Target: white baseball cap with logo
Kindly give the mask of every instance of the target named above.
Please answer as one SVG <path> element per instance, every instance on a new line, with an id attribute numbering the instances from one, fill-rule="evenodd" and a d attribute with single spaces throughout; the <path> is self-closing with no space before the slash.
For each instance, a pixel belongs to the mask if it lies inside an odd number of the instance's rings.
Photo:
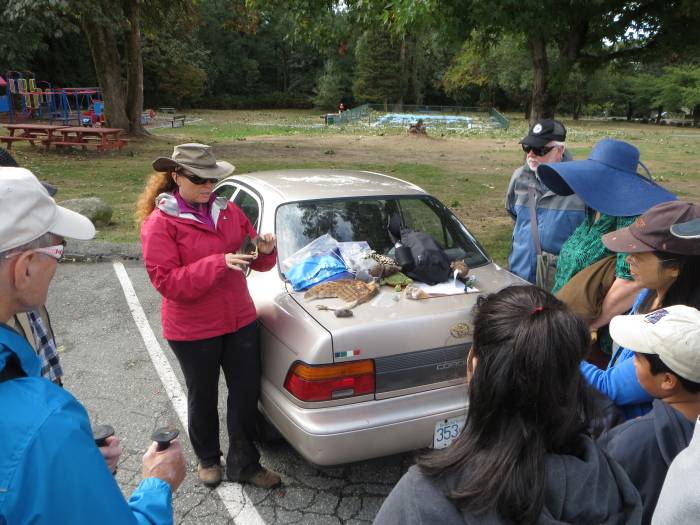
<path id="1" fill-rule="evenodd" d="M 609 326 L 610 335 L 615 342 L 635 352 L 658 355 L 662 362 L 676 374 L 690 381 L 700 383 L 700 312 L 695 308 L 683 305 L 676 305 L 663 308 L 644 315 L 620 315 L 613 318 Z"/>
<path id="2" fill-rule="evenodd" d="M 0 252 L 4 252 L 31 242 L 49 232 L 64 237 L 83 240 L 92 239 L 95 234 L 95 228 L 91 221 L 82 215 L 57 205 L 53 199 L 35 176 L 28 169 L 12 167 L 0 167 Z"/>

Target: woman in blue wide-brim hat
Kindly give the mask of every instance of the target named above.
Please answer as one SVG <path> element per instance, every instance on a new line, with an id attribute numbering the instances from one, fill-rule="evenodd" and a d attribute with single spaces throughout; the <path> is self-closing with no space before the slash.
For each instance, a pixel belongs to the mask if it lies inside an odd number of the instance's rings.
<path id="1" fill-rule="evenodd" d="M 613 316 L 629 311 L 639 288 L 632 279 L 625 253 L 614 254 L 603 245 L 601 239 L 604 234 L 629 226 L 638 216 L 657 204 L 677 199 L 675 195 L 653 181 L 649 172 L 640 161 L 639 150 L 631 144 L 619 140 L 603 139 L 595 145 L 588 159 L 555 164 L 543 164 L 537 169 L 537 174 L 545 185 L 554 192 L 561 195 L 575 194 L 583 200 L 587 209 L 585 219 L 561 248 L 552 292 L 558 294 L 575 275 L 597 263 L 609 274 L 603 289 L 604 297 L 593 311 L 594 315 L 588 319 L 593 339 L 598 339 L 598 329 L 607 325 Z M 605 354 L 610 354 L 612 343 L 606 334 L 599 339 L 600 346 Z M 636 171 L 640 165 L 647 174 L 642 176 Z M 578 287 L 583 279 L 580 275 L 575 282 Z"/>

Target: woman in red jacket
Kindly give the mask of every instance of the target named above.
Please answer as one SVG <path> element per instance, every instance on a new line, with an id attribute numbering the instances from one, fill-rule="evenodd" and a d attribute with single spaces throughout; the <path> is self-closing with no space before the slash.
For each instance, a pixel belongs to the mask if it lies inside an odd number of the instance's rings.
<path id="1" fill-rule="evenodd" d="M 151 282 L 162 296 L 162 322 L 164 335 L 181 365 L 188 391 L 188 430 L 191 443 L 199 460 L 198 475 L 205 486 L 216 487 L 222 480 L 221 454 L 219 441 L 218 392 L 219 367 L 223 370 L 228 389 L 227 418 L 229 448 L 226 460 L 226 473 L 229 480 L 270 488 L 280 483 L 279 475 L 260 466 L 260 455 L 253 443 L 260 383 L 260 360 L 255 306 L 249 294 L 244 270 L 248 267 L 258 271 L 271 270 L 276 260 L 274 234 L 266 233 L 257 238 L 257 255 L 238 253 L 247 235 L 254 240 L 257 234 L 244 214 L 237 206 L 213 193 L 214 184 L 234 171 L 234 166 L 224 161 L 217 162 L 210 147 L 202 144 L 184 144 L 175 147 L 171 158 L 159 158 L 152 164 L 156 172 L 150 179 L 139 201 L 136 217 L 140 224 L 144 262 Z"/>

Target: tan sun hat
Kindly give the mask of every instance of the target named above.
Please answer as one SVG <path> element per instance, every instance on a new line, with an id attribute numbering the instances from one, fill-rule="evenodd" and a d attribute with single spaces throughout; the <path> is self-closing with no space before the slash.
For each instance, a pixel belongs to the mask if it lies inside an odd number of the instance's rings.
<path id="1" fill-rule="evenodd" d="M 93 238 L 95 234 L 95 228 L 89 219 L 77 213 L 57 205 L 36 177 L 27 168 L 1 167 L 0 172 L 0 207 L 2 219 L 0 223 L 0 252 L 8 251 L 37 239 L 48 232 L 64 237 L 85 240 Z"/>
<path id="2" fill-rule="evenodd" d="M 211 147 L 207 145 L 196 143 L 189 143 L 175 146 L 172 157 L 168 158 L 162 157 L 155 160 L 152 165 L 155 171 L 162 172 L 174 171 L 178 167 L 184 168 L 189 172 L 202 178 L 210 178 L 221 179 L 231 174 L 235 170 L 235 166 L 225 161 L 217 161 Z"/>

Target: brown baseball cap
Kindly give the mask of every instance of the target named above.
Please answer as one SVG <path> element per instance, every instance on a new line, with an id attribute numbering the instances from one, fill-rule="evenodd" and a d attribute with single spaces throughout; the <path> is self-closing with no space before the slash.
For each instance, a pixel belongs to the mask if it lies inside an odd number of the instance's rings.
<path id="1" fill-rule="evenodd" d="M 686 255 L 700 255 L 700 242 L 696 239 L 685 239 L 674 236 L 671 232 L 671 226 L 680 222 L 686 222 L 700 217 L 700 206 L 683 201 L 675 200 L 656 205 L 638 217 L 636 221 L 628 227 L 603 235 L 602 242 L 608 249 L 614 252 L 635 253 L 658 251 Z"/>

